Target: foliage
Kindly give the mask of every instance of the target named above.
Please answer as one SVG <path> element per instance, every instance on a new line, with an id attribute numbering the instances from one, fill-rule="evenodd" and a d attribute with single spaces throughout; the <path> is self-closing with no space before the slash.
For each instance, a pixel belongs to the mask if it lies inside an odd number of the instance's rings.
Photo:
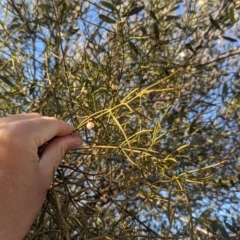
<path id="1" fill-rule="evenodd" d="M 39 215 L 25 239 L 238 239 L 240 227 L 239 204 L 239 128 L 240 107 L 239 46 L 239 14 L 240 2 L 236 0 L 203 0 L 195 1 L 171 0 L 166 1 L 150 0 L 111 0 L 105 1 L 45 0 L 7 0 L 2 2 L 0 13 L 1 18 L 0 25 L 0 91 L 1 115 L 35 111 L 50 116 L 54 116 L 72 123 L 85 141 L 84 147 L 68 153 L 57 171 L 54 181 Z M 87 122 L 94 122 L 94 129 L 86 129 Z"/>

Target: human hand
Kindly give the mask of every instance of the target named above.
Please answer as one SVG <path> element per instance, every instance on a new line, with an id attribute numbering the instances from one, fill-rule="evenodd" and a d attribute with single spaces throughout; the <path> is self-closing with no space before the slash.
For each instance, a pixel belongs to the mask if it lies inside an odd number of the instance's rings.
<path id="1" fill-rule="evenodd" d="M 65 122 L 52 117 L 44 117 L 36 113 L 22 114 L 6 117 L 0 119 L 0 239 L 11 240 L 23 239 L 27 233 L 37 215 L 40 210 L 47 192 L 50 186 L 54 171 L 58 166 L 66 152 L 81 145 L 83 141 L 76 135 L 69 135 L 75 130 L 72 126 Z M 48 142 L 46 146 L 39 155 L 39 147 Z"/>

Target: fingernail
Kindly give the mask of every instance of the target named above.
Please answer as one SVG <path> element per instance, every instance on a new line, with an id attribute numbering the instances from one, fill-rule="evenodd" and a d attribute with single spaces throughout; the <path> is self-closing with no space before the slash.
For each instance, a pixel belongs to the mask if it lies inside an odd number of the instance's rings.
<path id="1" fill-rule="evenodd" d="M 79 137 L 77 133 L 76 133 L 72 134 L 72 136 L 73 143 L 72 144 L 72 148 L 77 148 L 81 146 L 83 144 L 83 140 Z"/>

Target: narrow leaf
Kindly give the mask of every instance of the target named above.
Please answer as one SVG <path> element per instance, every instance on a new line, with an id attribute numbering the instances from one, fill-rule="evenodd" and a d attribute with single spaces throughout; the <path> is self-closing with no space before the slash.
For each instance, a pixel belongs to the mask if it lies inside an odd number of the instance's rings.
<path id="1" fill-rule="evenodd" d="M 234 10 L 232 6 L 229 11 L 229 18 L 232 25 L 235 23 Z"/>
<path id="2" fill-rule="evenodd" d="M 171 114 L 167 117 L 167 121 L 169 125 L 173 125 L 172 124 L 174 120 L 175 119 L 173 114 Z"/>
<path id="3" fill-rule="evenodd" d="M 210 13 L 209 15 L 209 19 L 212 25 L 216 28 L 220 30 L 222 29 L 220 27 L 216 20 L 213 19 Z"/>
<path id="4" fill-rule="evenodd" d="M 32 84 L 29 90 L 29 94 L 32 95 L 34 92 L 36 87 L 35 84 Z"/>
<path id="5" fill-rule="evenodd" d="M 232 240 L 231 239 L 229 235 L 225 229 L 219 221 L 219 224 L 218 229 L 220 230 L 221 234 L 224 238 L 224 239 L 228 240 Z"/>
<path id="6" fill-rule="evenodd" d="M 79 31 L 79 27 L 75 27 L 71 28 L 63 35 L 64 39 L 67 39 L 78 32 Z"/>
<path id="7" fill-rule="evenodd" d="M 176 20 L 180 18 L 182 16 L 180 15 L 175 15 L 177 16 L 173 15 L 168 15 L 167 17 L 166 15 L 166 20 L 170 21 L 171 20 Z"/>
<path id="8" fill-rule="evenodd" d="M 202 48 L 202 45 L 200 43 L 196 48 L 196 50 L 198 50 Z"/>
<path id="9" fill-rule="evenodd" d="M 205 220 L 206 221 L 210 216 L 213 210 L 214 209 L 210 208 L 208 209 L 207 209 L 203 212 L 201 214 L 199 218 L 201 220 Z"/>
<path id="10" fill-rule="evenodd" d="M 238 231 L 231 225 L 225 221 L 226 222 L 224 222 L 227 228 L 232 232 L 238 234 Z"/>
<path id="11" fill-rule="evenodd" d="M 142 26 L 140 26 L 140 29 L 145 36 L 147 34 L 147 30 Z"/>
<path id="12" fill-rule="evenodd" d="M 137 14 L 145 8 L 145 6 L 140 6 L 135 8 L 134 8 L 130 10 L 130 11 L 123 14 L 122 17 L 130 16 L 136 14 Z"/>
<path id="13" fill-rule="evenodd" d="M 123 3 L 122 0 L 115 0 L 112 2 L 116 5 L 121 5 Z"/>
<path id="14" fill-rule="evenodd" d="M 41 10 L 50 11 L 52 8 L 52 6 L 48 4 L 40 4 L 36 7 L 43 9 Z"/>
<path id="15" fill-rule="evenodd" d="M 195 51 L 191 44 L 190 43 L 186 43 L 188 44 L 185 44 L 185 47 L 194 53 L 195 53 Z"/>
<path id="16" fill-rule="evenodd" d="M 219 227 L 218 221 L 216 220 L 211 220 L 210 223 L 210 227 L 212 232 L 215 233 L 216 233 Z"/>
<path id="17" fill-rule="evenodd" d="M 232 226 L 235 228 L 237 228 L 238 224 L 237 224 L 235 219 L 232 217 L 231 218 L 232 222 Z"/>
<path id="18" fill-rule="evenodd" d="M 156 22 L 157 20 L 157 18 L 154 12 L 155 11 L 150 10 L 150 15 Z"/>
<path id="19" fill-rule="evenodd" d="M 225 82 L 222 89 L 222 101 L 223 103 L 228 93 L 228 86 L 226 82 Z"/>
<path id="20" fill-rule="evenodd" d="M 139 54 L 139 52 L 137 48 L 133 42 L 131 41 L 129 41 L 130 48 L 137 54 Z"/>
<path id="21" fill-rule="evenodd" d="M 115 10 L 114 6 L 110 3 L 106 1 L 100 1 L 100 5 L 101 4 L 107 8 L 111 10 Z"/>
<path id="22" fill-rule="evenodd" d="M 184 29 L 181 25 L 180 23 L 176 22 L 175 23 L 176 27 L 180 29 Z"/>
<path id="23" fill-rule="evenodd" d="M 66 0 L 62 0 L 58 2 L 57 5 L 58 7 L 66 5 Z"/>
<path id="24" fill-rule="evenodd" d="M 22 24 L 16 23 L 18 24 L 14 24 L 10 25 L 8 29 L 11 30 L 13 30 L 20 27 Z"/>
<path id="25" fill-rule="evenodd" d="M 181 5 L 177 5 L 171 9 L 170 12 L 173 12 L 177 10 L 180 6 Z"/>
<path id="26" fill-rule="evenodd" d="M 113 19 L 108 17 L 108 16 L 100 14 L 99 17 L 99 18 L 108 23 L 113 24 L 117 22 Z"/>
<path id="27" fill-rule="evenodd" d="M 196 119 L 194 119 L 191 124 L 190 124 L 188 133 L 191 134 L 197 129 L 196 122 L 197 122 Z"/>
<path id="28" fill-rule="evenodd" d="M 155 36 L 158 41 L 159 38 L 159 33 L 158 24 L 156 23 L 154 23 L 153 26 Z"/>
<path id="29" fill-rule="evenodd" d="M 237 40 L 233 38 L 225 36 L 220 36 L 223 38 L 231 42 L 237 42 Z"/>
<path id="30" fill-rule="evenodd" d="M 14 85 L 10 82 L 12 81 L 10 81 L 4 76 L 0 75 L 0 79 L 3 80 L 3 83 L 4 81 L 7 85 L 12 86 Z"/>

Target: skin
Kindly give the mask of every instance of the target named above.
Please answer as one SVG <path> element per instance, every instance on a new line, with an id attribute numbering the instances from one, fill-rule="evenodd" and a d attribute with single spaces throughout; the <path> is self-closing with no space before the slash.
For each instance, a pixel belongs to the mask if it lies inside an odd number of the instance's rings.
<path id="1" fill-rule="evenodd" d="M 66 153 L 70 150 L 78 147 L 82 144 L 82 140 L 76 135 L 70 135 L 75 130 L 72 126 L 65 122 L 52 117 L 44 117 L 36 113 L 22 114 L 6 117 L 0 119 L 0 239 L 11 240 L 23 239 L 27 233 L 41 208 L 48 190 L 51 184 L 54 169 L 56 169 Z M 47 141 L 48 143 L 39 153 L 39 147 L 45 144 Z"/>

